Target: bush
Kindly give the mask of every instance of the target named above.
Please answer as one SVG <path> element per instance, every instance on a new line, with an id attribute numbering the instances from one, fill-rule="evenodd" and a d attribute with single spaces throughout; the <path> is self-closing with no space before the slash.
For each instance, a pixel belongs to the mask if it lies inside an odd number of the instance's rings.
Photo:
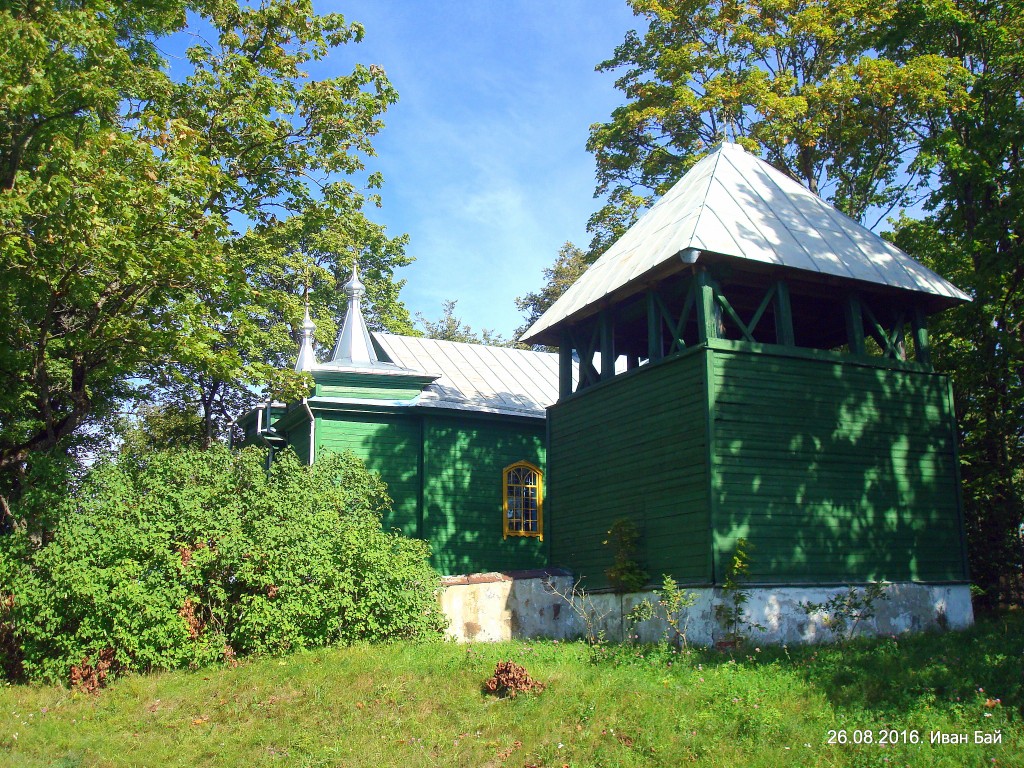
<path id="1" fill-rule="evenodd" d="M 27 677 L 52 681 L 84 676 L 104 662 L 104 670 L 142 671 L 202 665 L 221 659 L 363 640 L 376 641 L 439 636 L 445 623 L 436 598 L 440 577 L 428 566 L 428 544 L 381 530 L 380 510 L 390 503 L 383 483 L 351 455 L 324 454 L 312 468 L 301 465 L 291 452 L 282 452 L 267 472 L 264 452 L 251 448 L 235 454 L 217 446 L 209 451 L 179 450 L 100 464 L 90 471 L 79 490 L 65 501 L 53 541 L 40 549 L 20 533 L 0 538 L 0 582 L 13 600 L 1 616 L 19 648 L 21 665 Z"/>
<path id="2" fill-rule="evenodd" d="M 631 518 L 622 518 L 615 520 L 607 533 L 608 538 L 602 543 L 613 548 L 614 562 L 605 572 L 610 584 L 615 592 L 626 593 L 639 591 L 648 583 L 649 575 L 641 566 L 639 560 L 639 543 L 642 537 L 637 524 Z"/>

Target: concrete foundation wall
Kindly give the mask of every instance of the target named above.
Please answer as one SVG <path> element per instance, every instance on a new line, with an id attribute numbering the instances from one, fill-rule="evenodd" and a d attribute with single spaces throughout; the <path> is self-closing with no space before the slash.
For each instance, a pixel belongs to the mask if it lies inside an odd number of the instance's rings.
<path id="1" fill-rule="evenodd" d="M 657 606 L 658 595 L 654 592 L 582 595 L 573 592 L 574 578 L 565 574 L 518 576 L 494 573 L 446 578 L 441 605 L 450 622 L 449 635 L 456 640 L 481 642 L 528 638 L 572 639 L 603 634 L 607 640 L 620 641 L 632 635 L 642 642 L 656 642 L 672 635 L 662 616 L 632 626 L 624 617 L 645 599 Z M 933 629 L 962 629 L 974 623 L 969 585 L 933 585 L 896 582 L 885 586 L 885 598 L 874 602 L 875 617 L 859 622 L 855 634 L 886 635 Z M 754 643 L 811 643 L 837 639 L 824 613 L 808 614 L 802 606 L 808 602 L 820 604 L 848 592 L 848 587 L 750 587 L 743 616 L 749 624 L 760 624 L 765 628 L 746 631 L 746 637 Z M 719 587 L 697 587 L 686 590 L 694 594 L 696 602 L 682 613 L 680 621 L 690 644 L 709 645 L 728 639 L 715 617 L 715 606 L 727 600 Z"/>

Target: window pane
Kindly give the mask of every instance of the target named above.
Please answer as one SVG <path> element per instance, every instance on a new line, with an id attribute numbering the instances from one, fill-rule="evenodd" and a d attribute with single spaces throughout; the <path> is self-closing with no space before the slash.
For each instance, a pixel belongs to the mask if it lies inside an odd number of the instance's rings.
<path id="1" fill-rule="evenodd" d="M 539 533 L 539 503 L 541 474 L 527 467 L 521 465 L 510 468 L 505 474 L 505 502 L 507 510 L 506 531 L 513 533 Z"/>

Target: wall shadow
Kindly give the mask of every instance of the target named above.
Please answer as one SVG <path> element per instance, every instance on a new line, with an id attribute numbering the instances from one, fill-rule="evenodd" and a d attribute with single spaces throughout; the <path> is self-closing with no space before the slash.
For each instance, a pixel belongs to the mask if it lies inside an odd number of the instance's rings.
<path id="1" fill-rule="evenodd" d="M 535 420 L 489 417 L 476 413 L 427 408 L 418 408 L 398 417 L 415 425 L 415 430 L 382 430 L 363 438 L 360 452 L 368 457 L 366 462 L 390 484 L 389 478 L 401 479 L 401 492 L 391 491 L 398 509 L 413 510 L 414 519 L 394 519 L 396 526 L 431 543 L 432 564 L 445 575 L 538 568 L 547 566 L 547 544 L 536 537 L 503 537 L 502 514 L 502 469 L 518 461 L 527 461 L 544 469 L 546 463 L 545 426 Z"/>
<path id="2" fill-rule="evenodd" d="M 751 580 L 768 583 L 840 583 L 874 581 L 961 581 L 965 579 L 952 410 L 946 378 L 935 374 L 740 351 L 714 351 L 711 383 L 714 532 L 717 581 L 723 577 L 737 539 L 744 536 L 752 545 Z"/>

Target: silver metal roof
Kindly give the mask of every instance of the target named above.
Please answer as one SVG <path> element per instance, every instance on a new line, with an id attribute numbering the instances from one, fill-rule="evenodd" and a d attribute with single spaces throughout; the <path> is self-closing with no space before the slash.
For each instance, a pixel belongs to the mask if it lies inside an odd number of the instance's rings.
<path id="1" fill-rule="evenodd" d="M 824 202 L 809 190 L 737 145 L 727 143 L 697 163 L 577 280 L 521 338 L 527 343 L 537 343 L 554 325 L 583 311 L 633 282 L 640 291 L 643 277 L 688 251 L 707 252 L 929 294 L 954 302 L 970 300 L 965 293 L 888 242 Z M 700 259 L 699 253 L 691 253 L 686 260 Z"/>
<path id="2" fill-rule="evenodd" d="M 359 280 L 357 264 L 353 262 L 353 271 L 350 279 L 344 287 L 348 297 L 348 308 L 337 337 L 330 361 L 315 367 L 319 370 L 334 369 L 375 369 L 381 367 L 371 341 L 370 334 L 361 311 L 361 299 L 365 293 L 365 285 Z"/>
<path id="3" fill-rule="evenodd" d="M 302 329 L 302 338 L 300 344 L 300 348 L 294 368 L 295 372 L 306 372 L 310 371 L 318 364 L 313 346 L 313 334 L 316 328 L 310 316 L 309 311 L 308 300 L 305 305 L 305 311 Z"/>
<path id="4" fill-rule="evenodd" d="M 361 299 L 365 293 L 365 285 L 359 280 L 357 263 L 353 263 L 353 274 L 344 287 L 348 297 L 347 310 L 337 336 L 330 361 L 318 363 L 312 345 L 312 331 L 316 329 L 310 318 L 307 305 L 303 328 L 303 338 L 295 368 L 297 371 L 324 372 L 367 373 L 398 376 L 419 375 L 434 375 L 421 370 L 410 370 L 390 362 L 379 360 L 371 340 L 371 336 L 361 311 Z"/>
<path id="5" fill-rule="evenodd" d="M 545 418 L 545 408 L 558 400 L 558 358 L 556 354 L 386 334 L 374 332 L 373 338 L 394 364 L 407 369 L 440 372 L 439 378 L 425 389 L 416 404 L 423 406 Z"/>

